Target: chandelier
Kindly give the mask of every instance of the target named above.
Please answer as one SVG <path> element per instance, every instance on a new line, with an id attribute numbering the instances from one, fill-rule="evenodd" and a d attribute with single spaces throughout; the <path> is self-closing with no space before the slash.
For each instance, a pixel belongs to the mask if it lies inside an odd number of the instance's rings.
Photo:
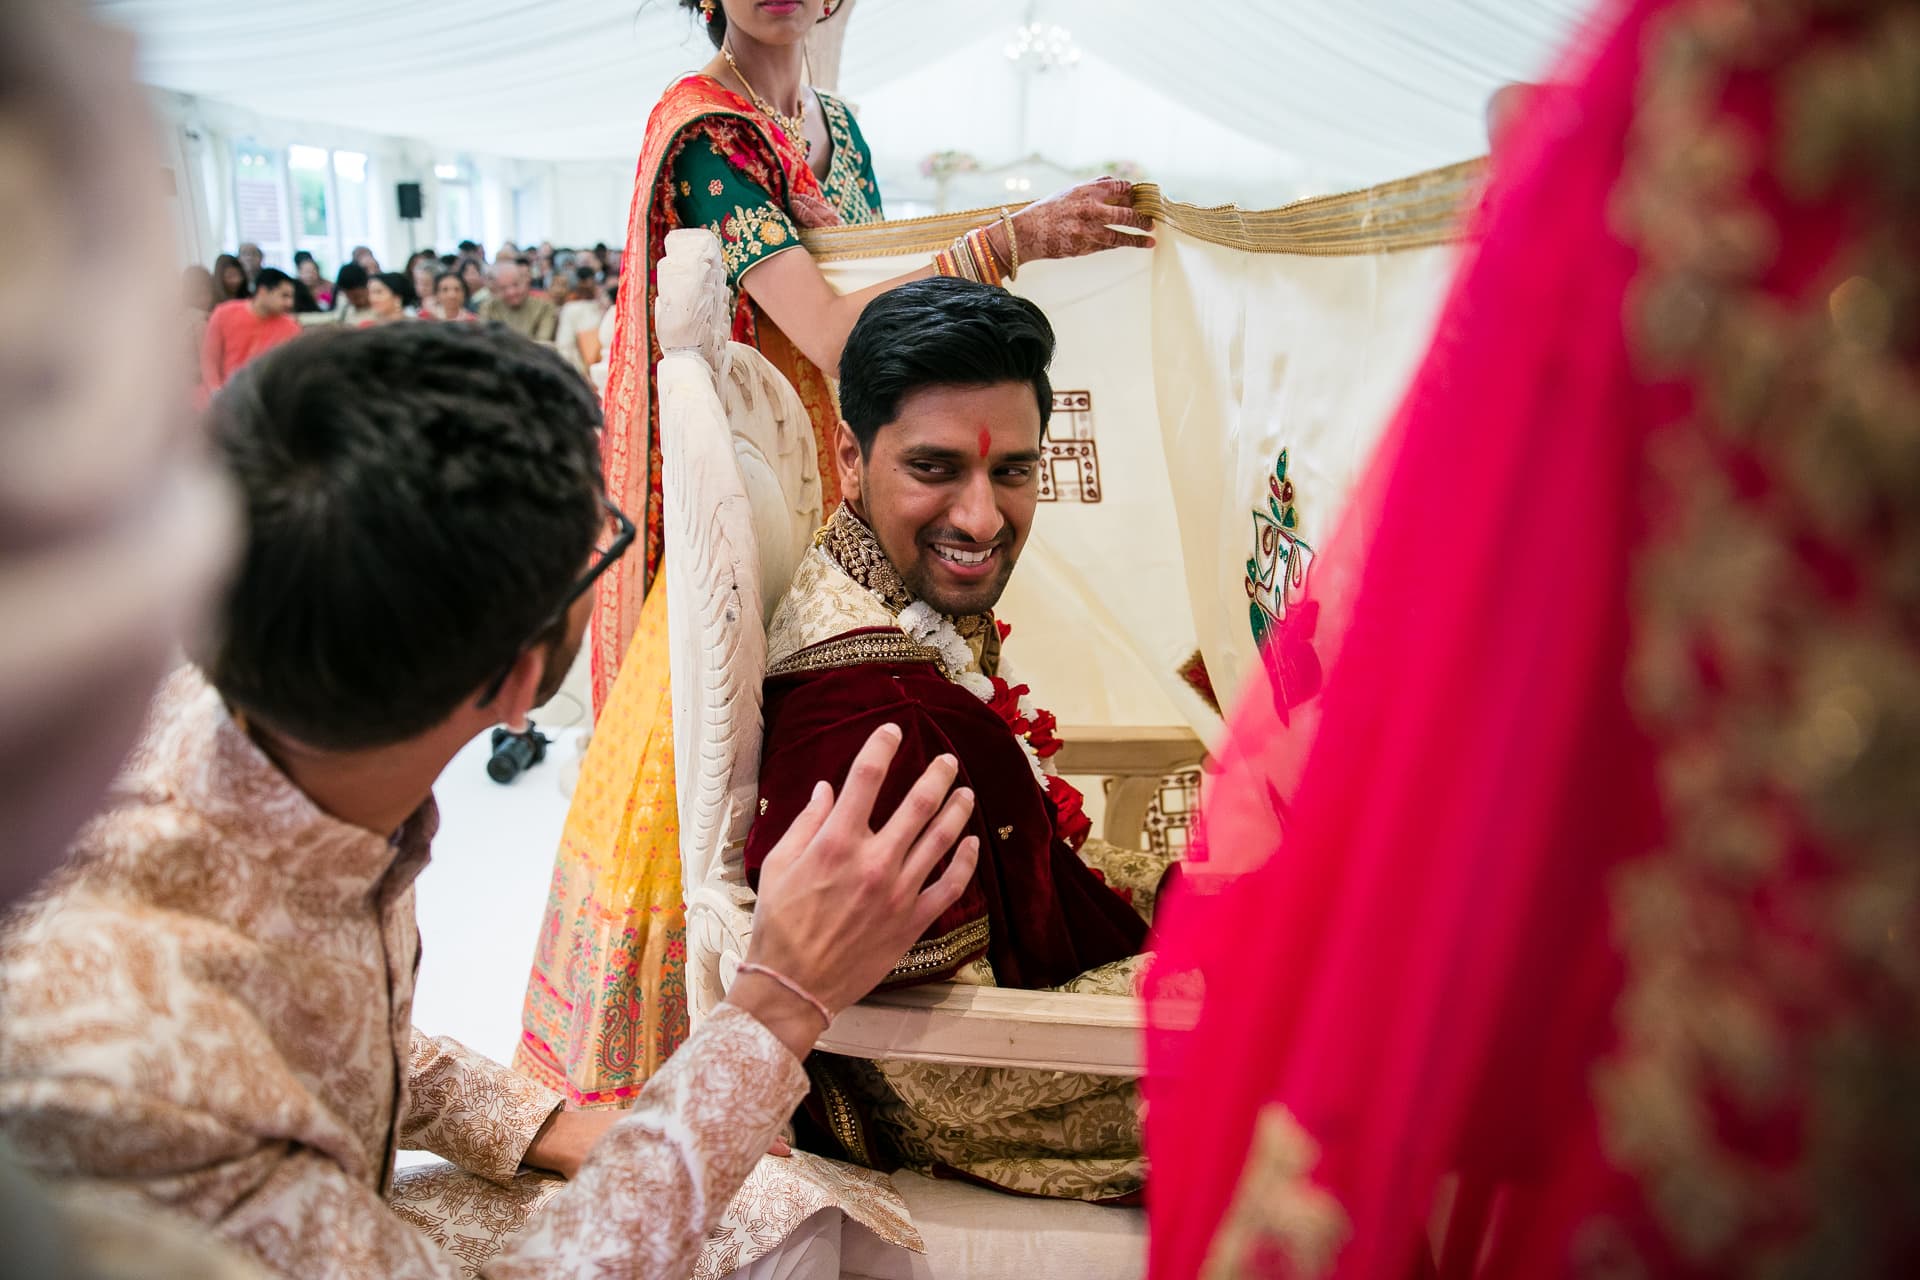
<path id="1" fill-rule="evenodd" d="M 1081 58 L 1081 50 L 1073 41 L 1070 30 L 1060 25 L 1031 22 L 1017 29 L 1013 40 L 1004 47 L 1005 56 L 1019 69 L 1044 72 L 1055 69 L 1070 69 L 1078 64 Z"/>

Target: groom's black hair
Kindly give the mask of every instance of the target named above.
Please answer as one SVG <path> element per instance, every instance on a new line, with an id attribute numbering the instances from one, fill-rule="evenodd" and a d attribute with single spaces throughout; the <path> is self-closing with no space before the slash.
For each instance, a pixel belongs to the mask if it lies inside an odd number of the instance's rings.
<path id="1" fill-rule="evenodd" d="M 840 410 L 866 457 L 879 430 L 897 418 L 900 404 L 910 393 L 929 386 L 981 386 L 1007 382 L 1028 382 L 1034 390 L 1043 435 L 1051 414 L 1052 392 L 1048 370 L 1055 346 L 1055 333 L 1043 312 L 1032 302 L 995 287 L 949 277 L 933 277 L 909 282 L 878 296 L 866 306 L 845 343 L 840 365 Z"/>

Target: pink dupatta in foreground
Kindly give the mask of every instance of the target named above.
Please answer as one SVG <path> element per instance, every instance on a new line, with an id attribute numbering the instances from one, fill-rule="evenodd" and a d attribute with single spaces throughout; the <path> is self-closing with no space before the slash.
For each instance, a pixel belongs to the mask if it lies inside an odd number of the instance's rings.
<path id="1" fill-rule="evenodd" d="M 1150 1000 L 1148 1107 L 1153 1276 L 1640 1275 L 1911 1274 L 1920 1225 L 1914 1092 L 1920 1059 L 1920 386 L 1916 382 L 1920 26 L 1913 3 L 1640 0 L 1622 5 L 1504 147 L 1436 337 L 1339 538 L 1314 566 L 1317 610 L 1298 610 L 1233 714 L 1184 892 L 1166 906 Z M 1300 670 L 1308 647 L 1327 675 L 1307 705 L 1272 672 Z"/>

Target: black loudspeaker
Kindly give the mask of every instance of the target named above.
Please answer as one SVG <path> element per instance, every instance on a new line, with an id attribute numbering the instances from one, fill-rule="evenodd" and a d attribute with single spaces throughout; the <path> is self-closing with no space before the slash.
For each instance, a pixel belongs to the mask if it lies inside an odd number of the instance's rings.
<path id="1" fill-rule="evenodd" d="M 409 182 L 397 184 L 397 192 L 399 216 L 402 220 L 419 220 L 423 215 L 422 186 L 418 183 Z"/>

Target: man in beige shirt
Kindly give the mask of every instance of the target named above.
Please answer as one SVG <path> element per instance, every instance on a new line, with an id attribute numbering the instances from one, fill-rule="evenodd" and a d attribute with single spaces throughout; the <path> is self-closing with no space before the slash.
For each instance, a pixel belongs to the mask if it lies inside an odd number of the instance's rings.
<path id="1" fill-rule="evenodd" d="M 244 371 L 214 409 L 220 456 L 242 495 L 248 539 L 239 573 L 194 667 L 169 677 L 106 813 L 84 829 L 63 869 L 0 932 L 0 1134 L 35 1172 L 81 1194 L 132 1195 L 198 1221 L 278 1275 L 305 1277 L 681 1277 L 696 1269 L 704 1241 L 807 1087 L 800 1063 L 832 1014 L 870 989 L 971 876 L 978 846 L 963 840 L 947 871 L 923 890 L 971 809 L 951 761 L 937 762 L 879 834 L 867 819 L 899 734 L 879 732 L 838 798 L 824 790 L 767 863 L 747 972 L 628 1112 L 560 1112 L 556 1096 L 455 1044 L 414 1031 L 410 1014 L 419 947 L 412 893 L 436 824 L 431 784 L 461 745 L 497 721 L 515 721 L 555 689 L 582 640 L 594 578 L 632 542 L 633 525 L 603 503 L 592 394 L 554 354 L 473 326 L 391 326 L 278 349 Z M 400 1146 L 437 1152 L 470 1173 L 410 1200 L 393 1175 Z"/>
<path id="2" fill-rule="evenodd" d="M 503 258 L 496 261 L 491 278 L 491 296 L 479 305 L 478 314 L 483 321 L 498 321 L 522 336 L 541 342 L 553 342 L 557 331 L 558 315 L 556 307 L 548 298 L 531 295 L 531 276 L 528 266 L 518 258 Z"/>

